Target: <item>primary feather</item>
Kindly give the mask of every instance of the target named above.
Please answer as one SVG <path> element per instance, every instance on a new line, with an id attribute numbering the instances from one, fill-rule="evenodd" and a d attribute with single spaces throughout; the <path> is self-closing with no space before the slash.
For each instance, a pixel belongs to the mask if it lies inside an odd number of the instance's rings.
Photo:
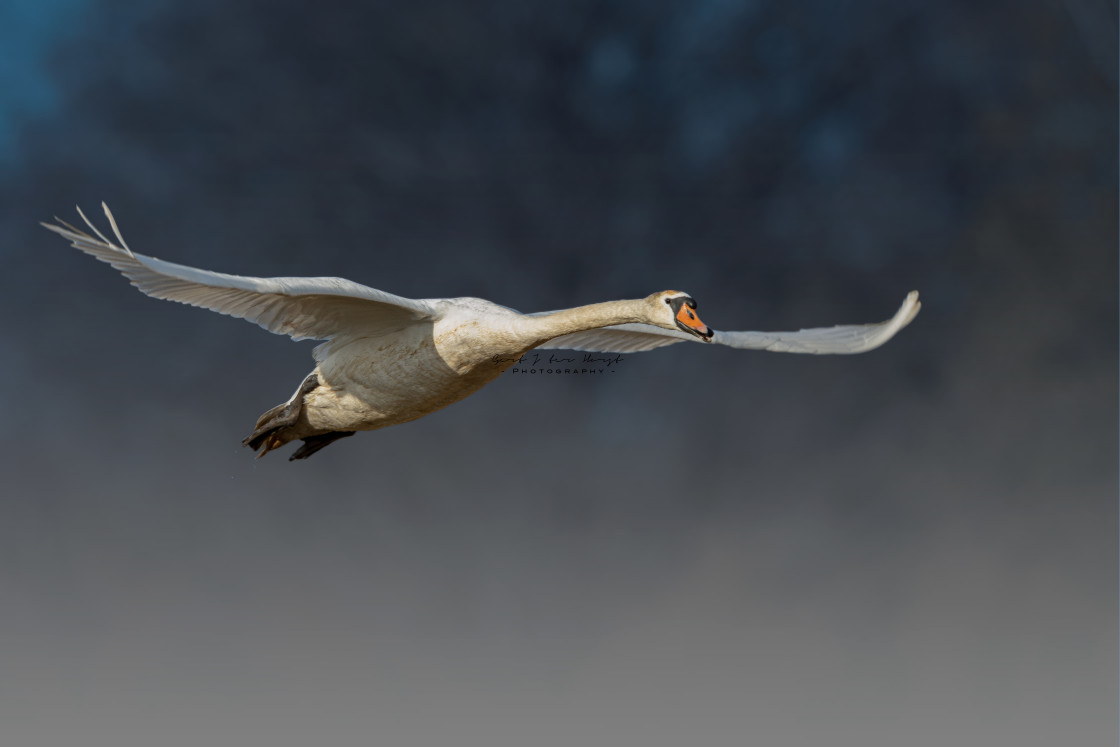
<path id="1" fill-rule="evenodd" d="M 73 246 L 120 271 L 140 290 L 150 296 L 204 308 L 250 321 L 271 332 L 290 336 L 296 340 L 311 339 L 328 340 L 340 334 L 358 331 L 381 332 L 432 316 L 432 308 L 427 302 L 404 298 L 337 277 L 287 277 L 261 278 L 226 274 L 189 267 L 134 253 L 127 248 L 109 209 L 102 205 L 120 244 L 115 244 L 98 231 L 79 209 L 79 213 L 96 237 L 58 219 L 58 225 L 42 223 L 45 227 L 69 240 Z"/>

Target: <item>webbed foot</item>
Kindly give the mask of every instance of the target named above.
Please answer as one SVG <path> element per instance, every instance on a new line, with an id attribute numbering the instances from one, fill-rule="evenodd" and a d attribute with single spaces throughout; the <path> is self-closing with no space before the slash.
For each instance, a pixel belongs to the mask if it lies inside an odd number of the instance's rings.
<path id="1" fill-rule="evenodd" d="M 299 388 L 290 400 L 267 411 L 258 420 L 254 431 L 243 440 L 243 445 L 259 451 L 258 458 L 273 449 L 285 443 L 276 432 L 282 429 L 295 425 L 302 411 L 304 396 L 314 390 L 320 384 L 317 373 L 313 372 L 304 379 Z"/>

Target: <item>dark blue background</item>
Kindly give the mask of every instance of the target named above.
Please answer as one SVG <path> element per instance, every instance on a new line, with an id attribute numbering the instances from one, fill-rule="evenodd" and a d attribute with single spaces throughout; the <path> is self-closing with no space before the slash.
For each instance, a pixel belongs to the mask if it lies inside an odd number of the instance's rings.
<path id="1" fill-rule="evenodd" d="M 7 324 L 0 378 L 4 487 L 0 513 L 0 743 L 18 745 L 830 745 L 1091 745 L 1117 741 L 1117 25 L 1115 5 L 1101 1 L 694 0 L 301 3 L 238 1 L 6 3 L 0 14 L 0 223 L 4 233 L 0 309 Z M 260 412 L 286 398 L 311 367 L 310 348 L 214 314 L 151 300 L 36 225 L 79 204 L 93 217 L 106 199 L 134 250 L 203 268 L 253 275 L 338 275 L 410 297 L 478 295 L 528 312 L 684 288 L 716 329 L 782 329 L 884 320 L 915 287 L 925 309 L 895 341 L 866 356 L 813 358 L 683 346 L 627 357 L 613 375 L 563 379 L 507 375 L 476 397 L 416 423 L 344 441 L 306 463 L 254 459 L 238 445 Z"/>

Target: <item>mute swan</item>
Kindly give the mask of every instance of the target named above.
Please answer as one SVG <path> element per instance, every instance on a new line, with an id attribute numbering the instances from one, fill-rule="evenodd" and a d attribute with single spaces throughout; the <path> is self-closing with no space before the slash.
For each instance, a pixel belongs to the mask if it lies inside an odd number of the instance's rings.
<path id="1" fill-rule="evenodd" d="M 204 271 L 131 252 L 106 204 L 101 204 L 119 245 L 108 239 L 77 209 L 95 237 L 56 218 L 58 225 L 41 223 L 79 249 L 121 271 L 142 293 L 246 319 L 274 333 L 325 341 L 312 351 L 317 365 L 287 401 L 263 414 L 244 443 L 262 455 L 298 438 L 304 442 L 289 458 L 302 460 L 339 438 L 420 418 L 468 396 L 491 382 L 531 348 L 633 353 L 687 341 L 721 344 L 737 348 L 813 354 L 847 354 L 864 352 L 880 346 L 913 320 L 920 308 L 917 291 L 909 293 L 894 318 L 879 324 L 838 326 L 789 332 L 715 332 L 699 319 L 693 297 L 681 291 L 662 291 L 641 299 L 612 301 L 557 311 L 526 315 L 480 298 L 408 299 L 339 278 L 256 278 Z"/>

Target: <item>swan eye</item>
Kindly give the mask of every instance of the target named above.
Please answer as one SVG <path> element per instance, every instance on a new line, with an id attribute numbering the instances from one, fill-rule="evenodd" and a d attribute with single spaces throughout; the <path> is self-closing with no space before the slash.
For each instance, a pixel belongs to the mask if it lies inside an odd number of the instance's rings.
<path id="1" fill-rule="evenodd" d="M 663 301 L 667 304 L 665 305 L 670 305 L 671 303 L 670 299 L 667 298 Z"/>

